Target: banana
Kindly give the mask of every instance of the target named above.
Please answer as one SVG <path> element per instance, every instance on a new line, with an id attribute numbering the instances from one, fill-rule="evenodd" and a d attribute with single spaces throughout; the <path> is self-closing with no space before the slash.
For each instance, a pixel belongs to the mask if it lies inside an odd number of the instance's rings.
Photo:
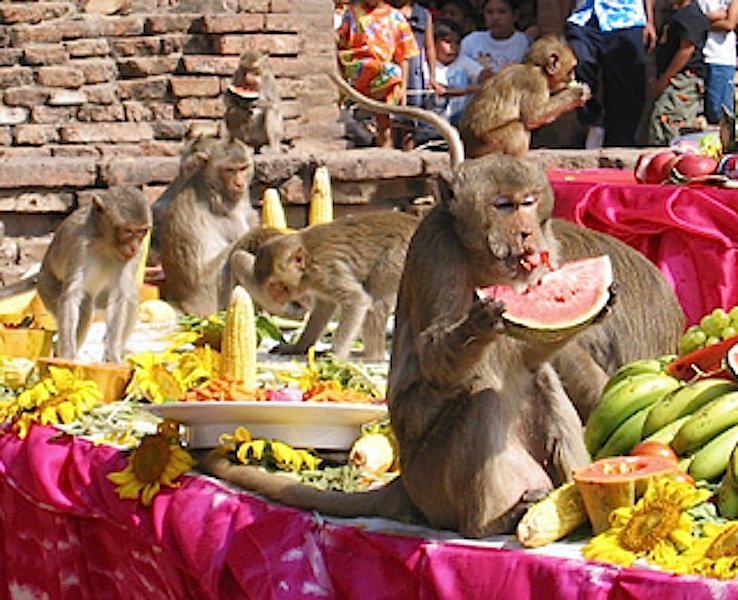
<path id="1" fill-rule="evenodd" d="M 664 372 L 666 362 L 661 358 L 640 359 L 626 363 L 619 367 L 605 385 L 602 393 L 605 393 L 616 384 L 628 377 L 640 374 L 648 373 L 652 373 L 656 374 Z"/>
<path id="2" fill-rule="evenodd" d="M 719 485 L 717 492 L 717 505 L 720 516 L 727 519 L 733 519 L 738 518 L 738 491 L 730 482 L 726 476 Z"/>
<path id="3" fill-rule="evenodd" d="M 681 426 L 689 419 L 690 415 L 685 415 L 668 424 L 646 437 L 644 435 L 644 440 L 651 441 L 656 441 L 670 445 L 675 435 Z"/>
<path id="4" fill-rule="evenodd" d="M 738 425 L 730 428 L 715 437 L 694 453 L 687 472 L 697 481 L 702 480 L 715 480 L 725 473 L 732 452 L 738 442 Z"/>
<path id="5" fill-rule="evenodd" d="M 738 391 L 738 384 L 724 379 L 713 378 L 699 380 L 681 387 L 654 404 L 643 426 L 643 435 L 648 436 L 684 415 L 692 414 L 700 408 L 718 397 L 733 391 Z"/>
<path id="6" fill-rule="evenodd" d="M 643 373 L 627 377 L 613 386 L 601 396 L 600 400 L 588 418 L 585 430 L 585 444 L 592 457 L 618 426 L 635 413 L 644 408 L 651 405 L 665 395 L 681 385 L 681 381 L 662 373 Z"/>
<path id="7" fill-rule="evenodd" d="M 617 428 L 607 439 L 605 443 L 597 452 L 594 457 L 595 460 L 608 457 L 628 454 L 641 439 L 641 433 L 643 424 L 648 414 L 649 406 L 640 410 L 628 418 L 621 424 Z"/>
<path id="8" fill-rule="evenodd" d="M 704 445 L 720 433 L 738 423 L 738 392 L 730 392 L 715 399 L 692 414 L 675 435 L 671 444 L 673 448 L 679 455 L 683 455 Z"/>
<path id="9" fill-rule="evenodd" d="M 738 488 L 738 445 L 732 450 L 726 471 L 726 478 L 734 487 Z"/>

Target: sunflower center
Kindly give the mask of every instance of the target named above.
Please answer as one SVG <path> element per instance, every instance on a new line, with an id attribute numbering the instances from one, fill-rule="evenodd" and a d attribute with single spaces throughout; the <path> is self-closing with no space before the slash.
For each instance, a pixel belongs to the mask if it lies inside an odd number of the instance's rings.
<path id="1" fill-rule="evenodd" d="M 680 507 L 671 502 L 663 500 L 655 500 L 634 512 L 631 518 L 620 534 L 620 541 L 623 547 L 634 552 L 647 552 L 654 548 L 658 542 L 664 539 L 678 525 L 680 514 Z"/>
<path id="2" fill-rule="evenodd" d="M 153 483 L 159 481 L 168 464 L 171 454 L 171 448 L 169 443 L 164 437 L 157 435 L 147 435 L 142 440 L 139 446 L 133 454 L 131 458 L 131 463 L 132 469 L 136 477 L 140 482 L 147 483 Z"/>
<path id="3" fill-rule="evenodd" d="M 711 544 L 706 552 L 706 556 L 711 559 L 715 559 L 727 556 L 738 556 L 738 525 L 732 525 L 717 536 Z"/>

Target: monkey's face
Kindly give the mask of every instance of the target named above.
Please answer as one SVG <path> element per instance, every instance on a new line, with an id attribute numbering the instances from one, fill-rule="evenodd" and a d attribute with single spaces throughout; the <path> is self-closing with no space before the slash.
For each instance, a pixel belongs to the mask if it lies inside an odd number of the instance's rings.
<path id="1" fill-rule="evenodd" d="M 276 304 L 283 305 L 297 301 L 305 292 L 305 273 L 308 262 L 308 253 L 306 248 L 300 244 L 294 245 L 291 238 L 287 238 L 285 244 L 280 245 L 278 238 L 274 244 L 268 243 L 260 250 L 255 268 L 257 280 L 261 279 L 267 293 Z M 262 269 L 268 272 L 265 278 Z"/>
<path id="2" fill-rule="evenodd" d="M 116 249 L 124 261 L 129 261 L 137 255 L 141 247 L 143 241 L 146 235 L 149 231 L 149 226 L 135 226 L 127 225 L 123 226 L 119 225 L 115 227 Z"/>
<path id="3" fill-rule="evenodd" d="M 221 183 L 223 195 L 232 203 L 238 203 L 248 191 L 252 175 L 252 166 L 250 162 L 240 162 L 238 163 L 230 163 L 222 166 L 219 171 L 219 179 Z"/>
<path id="4" fill-rule="evenodd" d="M 575 70 L 577 63 L 576 58 L 571 50 L 565 48 L 557 58 L 554 63 L 549 65 L 546 70 L 547 79 L 549 90 L 554 94 L 564 90 L 575 80 Z"/>

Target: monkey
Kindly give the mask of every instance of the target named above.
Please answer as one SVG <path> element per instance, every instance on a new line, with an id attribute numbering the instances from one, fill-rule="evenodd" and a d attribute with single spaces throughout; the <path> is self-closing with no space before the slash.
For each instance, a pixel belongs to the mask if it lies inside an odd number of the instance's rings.
<path id="1" fill-rule="evenodd" d="M 347 494 L 321 491 L 252 467 L 234 465 L 216 449 L 202 458 L 201 469 L 283 504 L 342 517 L 377 516 L 455 530 L 470 538 L 512 532 L 525 507 L 548 489 L 571 478 L 572 469 L 589 461 L 582 437 L 582 422 L 596 403 L 609 376 L 626 361 L 674 352 L 686 319 L 674 291 L 658 269 L 642 254 L 608 235 L 553 218 L 553 190 L 541 165 L 499 152 L 464 161 L 464 148 L 454 128 L 440 128 L 449 145 L 452 170 L 449 187 L 419 224 L 407 251 L 398 294 L 388 381 L 389 420 L 397 437 L 401 475 L 387 485 L 373 491 Z M 507 335 L 503 305 L 493 298 L 479 298 L 476 290 L 493 285 L 511 285 L 519 289 L 537 283 L 548 263 L 554 268 L 566 261 L 609 254 L 620 290 L 607 314 L 566 341 L 531 343 Z M 359 95 L 358 101 L 371 110 L 381 109 Z M 425 111 L 415 109 L 418 118 L 425 119 Z M 332 78 L 343 89 L 337 73 Z"/>
<path id="2" fill-rule="evenodd" d="M 280 95 L 275 78 L 268 64 L 268 55 L 255 51 L 247 51 L 240 58 L 238 67 L 224 96 L 226 104 L 225 122 L 228 130 L 233 136 L 242 140 L 259 152 L 277 153 L 281 151 L 281 143 L 284 133 L 283 115 Z"/>
<path id="3" fill-rule="evenodd" d="M 466 108 L 460 120 L 459 127 L 466 155 L 473 158 L 492 152 L 501 152 L 521 158 L 528 152 L 530 145 L 530 131 L 552 122 L 565 112 L 581 106 L 591 97 L 588 85 L 575 83 L 574 72 L 577 61 L 573 52 L 564 40 L 553 34 L 548 34 L 535 41 L 528 50 L 522 63 L 509 65 L 483 83 Z"/>
<path id="4" fill-rule="evenodd" d="M 142 242 L 152 225 L 151 210 L 143 193 L 136 188 L 112 188 L 105 193 L 94 196 L 90 204 L 77 209 L 64 219 L 56 231 L 43 257 L 36 284 L 39 295 L 56 320 L 58 329 L 56 355 L 74 360 L 87 335 L 96 303 L 102 300 L 106 302 L 106 328 L 103 360 L 110 362 L 122 362 L 125 344 L 135 326 L 138 314 L 139 288 L 135 276 L 142 253 Z"/>
<path id="5" fill-rule="evenodd" d="M 218 309 L 218 275 L 229 254 L 231 245 L 252 228 L 259 225 L 258 213 L 251 205 L 249 191 L 254 169 L 253 152 L 245 143 L 233 138 L 225 138 L 207 142 L 206 152 L 199 153 L 203 164 L 189 179 L 164 210 L 159 237 L 162 268 L 165 274 L 164 297 L 186 313 L 209 315 Z"/>
<path id="6" fill-rule="evenodd" d="M 418 222 L 417 218 L 405 213 L 390 211 L 377 211 L 360 215 L 349 215 L 327 223 L 317 224 L 297 232 L 284 234 L 270 239 L 258 249 L 254 266 L 255 281 L 276 304 L 283 305 L 298 301 L 307 294 L 312 301 L 308 321 L 299 339 L 293 344 L 281 343 L 274 351 L 283 354 L 304 354 L 320 337 L 337 308 L 339 322 L 333 338 L 332 351 L 339 360 L 348 358 L 352 344 L 361 330 L 365 359 L 374 361 L 383 360 L 385 355 L 385 328 L 395 302 L 406 249 Z"/>

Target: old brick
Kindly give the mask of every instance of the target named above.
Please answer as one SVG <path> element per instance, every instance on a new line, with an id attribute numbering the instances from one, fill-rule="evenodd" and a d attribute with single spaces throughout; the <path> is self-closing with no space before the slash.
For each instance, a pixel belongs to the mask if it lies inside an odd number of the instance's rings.
<path id="1" fill-rule="evenodd" d="M 310 15 L 305 15 L 300 12 L 295 14 L 270 14 L 266 15 L 265 31 L 270 32 L 287 32 L 296 33 L 307 28 L 310 29 L 310 34 L 315 33 L 316 30 L 310 27 L 306 20 L 314 21 L 314 19 L 309 19 Z M 330 28 L 331 23 L 329 19 L 325 19 L 327 23 L 320 23 Z"/>
<path id="2" fill-rule="evenodd" d="M 36 3 L 28 2 L 0 3 L 0 22 L 10 24 L 21 23 L 34 24 L 42 21 L 61 17 L 71 12 L 72 8 L 71 4 L 65 3 L 40 2 Z"/>
<path id="3" fill-rule="evenodd" d="M 43 193 L 35 192 L 22 192 L 10 195 L 2 194 L 0 197 L 0 213 L 16 213 L 31 214 L 55 212 L 60 213 L 65 213 L 72 209 L 74 205 L 74 195 L 70 192 Z"/>
<path id="4" fill-rule="evenodd" d="M 132 144 L 125 144 L 117 143 L 115 144 L 96 144 L 95 147 L 99 154 L 104 159 L 108 159 L 112 158 L 119 159 L 123 157 L 139 157 L 143 156 L 143 151 L 140 143 Z"/>
<path id="5" fill-rule="evenodd" d="M 135 35 L 141 35 L 144 31 L 144 26 L 145 18 L 138 16 L 130 16 L 128 17 L 105 17 L 101 22 L 101 32 L 103 36 L 115 37 L 119 37 Z"/>
<path id="6" fill-rule="evenodd" d="M 13 66 L 20 62 L 23 54 L 23 50 L 19 48 L 0 48 L 0 66 Z"/>
<path id="7" fill-rule="evenodd" d="M 8 126 L 0 126 L 0 146 L 9 146 L 12 142 L 11 128 Z"/>
<path id="8" fill-rule="evenodd" d="M 171 78 L 170 82 L 173 95 L 177 98 L 188 96 L 193 96 L 210 97 L 219 95 L 221 92 L 220 78 L 216 77 L 190 77 L 184 76 L 176 77 Z"/>
<path id="9" fill-rule="evenodd" d="M 33 84 L 33 72 L 31 68 L 27 67 L 9 67 L 11 68 L 2 67 L 0 70 L 0 89 L 6 89 L 12 87 L 24 86 Z"/>
<path id="10" fill-rule="evenodd" d="M 47 146 L 13 146 L 11 147 L 0 147 L 0 158 L 10 159 L 21 158 L 45 156 L 49 156 L 52 154 Z"/>
<path id="11" fill-rule="evenodd" d="M 161 43 L 158 37 L 134 37 L 130 38 L 121 38 L 110 40 L 111 51 L 112 55 L 118 57 L 122 56 L 145 55 L 157 55 L 160 51 Z"/>
<path id="12" fill-rule="evenodd" d="M 45 147 L 50 149 L 53 156 L 60 157 L 89 157 L 96 158 L 101 154 L 96 147 L 91 145 L 76 145 L 64 144 L 62 145 L 51 145 Z"/>
<path id="13" fill-rule="evenodd" d="M 153 141 L 141 142 L 140 146 L 145 156 L 171 157 L 169 156 L 179 157 L 182 146 L 182 141 L 151 140 Z"/>
<path id="14" fill-rule="evenodd" d="M 192 28 L 193 24 L 200 16 L 196 14 L 166 14 L 164 15 L 156 15 L 148 16 L 145 22 L 144 31 L 148 34 L 155 34 L 177 32 L 189 32 Z"/>
<path id="15" fill-rule="evenodd" d="M 83 58 L 95 56 L 104 56 L 110 53 L 110 45 L 106 39 L 99 38 L 97 39 L 81 39 L 64 42 L 64 46 L 71 57 L 76 58 Z"/>
<path id="16" fill-rule="evenodd" d="M 176 69 L 179 62 L 179 57 L 175 56 L 162 56 L 160 57 L 135 57 L 123 59 L 118 61 L 118 70 L 121 76 L 125 78 L 147 77 L 153 75 L 160 75 L 173 72 Z"/>
<path id="17" fill-rule="evenodd" d="M 101 169 L 101 176 L 110 186 L 131 185 L 142 185 L 154 183 L 167 183 L 175 177 L 179 167 L 179 162 L 177 158 L 143 157 L 135 160 L 125 159 L 108 161 Z"/>
<path id="18" fill-rule="evenodd" d="M 60 131 L 62 141 L 72 143 L 107 142 L 134 142 L 151 139 L 154 135 L 151 126 L 147 123 L 72 123 L 61 126 Z"/>
<path id="19" fill-rule="evenodd" d="M 84 6 L 84 12 L 90 14 L 112 15 L 117 13 L 122 14 L 127 13 L 131 11 L 131 0 L 88 0 Z"/>
<path id="20" fill-rule="evenodd" d="M 66 63 L 69 59 L 69 55 L 66 51 L 63 46 L 57 45 L 29 46 L 24 49 L 23 63 L 36 66 L 41 65 L 56 65 Z"/>
<path id="21" fill-rule="evenodd" d="M 87 187 L 95 184 L 97 173 L 95 161 L 87 159 L 68 159 L 39 157 L 32 159 L 6 159 L 0 160 L 0 188 L 57 188 L 65 186 L 80 187 Z"/>
<path id="22" fill-rule="evenodd" d="M 17 125 L 14 130 L 14 135 L 15 143 L 19 145 L 28 145 L 39 146 L 58 141 L 59 137 L 57 128 L 49 125 L 26 124 L 22 125 Z"/>
<path id="23" fill-rule="evenodd" d="M 150 102 L 146 104 L 150 110 L 152 115 L 152 119 L 159 120 L 170 120 L 174 119 L 174 115 L 175 113 L 173 105 L 168 103 L 162 103 Z"/>
<path id="24" fill-rule="evenodd" d="M 181 34 L 171 34 L 163 35 L 159 38 L 161 43 L 160 50 L 160 54 L 208 54 L 214 52 L 214 46 L 212 36 L 201 34 L 179 33 Z"/>
<path id="25" fill-rule="evenodd" d="M 102 37 L 102 32 L 101 17 L 94 15 L 84 15 L 74 19 L 68 19 L 58 22 L 57 27 L 63 39 L 96 38 Z"/>
<path id="26" fill-rule="evenodd" d="M 190 122 L 187 138 L 193 138 L 203 136 L 219 136 L 221 132 L 220 122 L 210 120 L 206 121 L 202 120 L 194 120 Z"/>
<path id="27" fill-rule="evenodd" d="M 34 106 L 32 109 L 31 118 L 32 122 L 42 124 L 52 124 L 65 122 L 73 120 L 76 116 L 77 107 L 61 107 L 39 106 Z"/>
<path id="28" fill-rule="evenodd" d="M 79 69 L 74 67 L 60 66 L 45 66 L 39 68 L 37 72 L 37 79 L 39 84 L 52 87 L 78 88 L 86 81 L 83 72 Z"/>
<path id="29" fill-rule="evenodd" d="M 3 95 L 3 100 L 6 105 L 13 106 L 24 106 L 29 108 L 46 103 L 49 96 L 49 91 L 37 86 L 29 86 L 27 87 L 17 87 L 6 89 Z"/>
<path id="30" fill-rule="evenodd" d="M 120 97 L 124 99 L 151 100 L 159 100 L 166 97 L 168 89 L 168 78 L 151 78 L 143 80 L 135 80 L 119 81 L 118 86 Z"/>
<path id="31" fill-rule="evenodd" d="M 146 105 L 141 102 L 133 100 L 124 101 L 123 105 L 125 112 L 125 121 L 135 122 L 146 121 L 152 120 L 152 112 Z"/>
<path id="32" fill-rule="evenodd" d="M 270 0 L 238 0 L 238 8 L 239 12 L 246 12 L 265 13 L 269 12 L 270 8 Z"/>
<path id="33" fill-rule="evenodd" d="M 168 120 L 166 121 L 160 120 L 153 123 L 155 137 L 158 139 L 168 139 L 175 140 L 182 139 L 187 135 L 188 127 L 186 123 L 180 120 Z"/>
<path id="34" fill-rule="evenodd" d="M 53 43 L 62 41 L 62 32 L 58 24 L 53 25 L 20 26 L 13 26 L 11 30 L 11 38 L 13 46 L 20 47 L 32 43 Z"/>
<path id="35" fill-rule="evenodd" d="M 225 107 L 222 98 L 181 98 L 176 105 L 179 116 L 185 118 L 221 118 L 225 112 Z"/>
<path id="36" fill-rule="evenodd" d="M 216 47 L 219 52 L 223 54 L 241 54 L 248 50 L 258 50 L 269 53 L 271 55 L 298 54 L 302 47 L 303 43 L 299 36 L 290 34 L 251 34 L 239 36 L 224 35 L 219 38 L 216 43 Z"/>
<path id="37" fill-rule="evenodd" d="M 86 85 L 79 89 L 85 93 L 90 103 L 95 104 L 111 104 L 117 101 L 117 85 L 114 83 L 101 83 L 103 84 Z"/>
<path id="38" fill-rule="evenodd" d="M 111 82 L 116 80 L 118 74 L 116 62 L 110 59 L 104 59 L 86 59 L 76 60 L 71 63 L 83 74 L 84 83 L 89 84 L 94 84 L 98 83 Z"/>
<path id="39" fill-rule="evenodd" d="M 27 122 L 29 117 L 29 109 L 24 107 L 9 107 L 0 105 L 0 125 L 18 125 L 16 124 Z"/>
<path id="40" fill-rule="evenodd" d="M 48 104 L 54 106 L 71 106 L 84 104 L 87 100 L 87 96 L 84 92 L 79 90 L 57 89 L 51 90 L 49 95 Z"/>
<path id="41" fill-rule="evenodd" d="M 239 56 L 234 56 L 226 57 L 220 56 L 192 55 L 192 56 L 182 56 L 182 65 L 185 72 L 193 74 L 212 74 L 224 76 L 231 76 L 235 71 L 238 65 Z"/>
<path id="42" fill-rule="evenodd" d="M 81 122 L 101 122 L 124 121 L 126 116 L 124 108 L 121 104 L 98 105 L 92 104 L 88 104 L 78 108 L 77 117 Z"/>
<path id="43" fill-rule="evenodd" d="M 258 32 L 264 30 L 265 24 L 264 15 L 253 13 L 251 14 L 227 15 L 207 15 L 203 17 L 201 23 L 202 31 L 213 34 L 214 33 Z"/>

